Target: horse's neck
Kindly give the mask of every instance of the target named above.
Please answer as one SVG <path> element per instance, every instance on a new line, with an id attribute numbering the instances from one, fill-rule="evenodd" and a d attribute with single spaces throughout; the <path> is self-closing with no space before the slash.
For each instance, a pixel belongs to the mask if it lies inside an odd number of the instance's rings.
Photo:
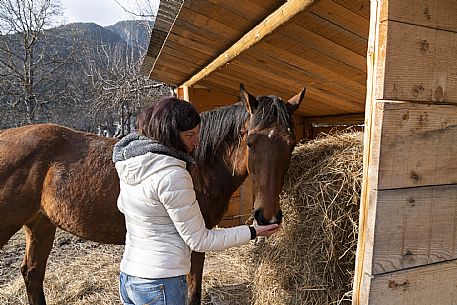
<path id="1" fill-rule="evenodd" d="M 244 181 L 247 176 L 247 171 L 241 172 L 235 172 L 233 168 L 229 168 L 222 159 L 217 159 L 209 166 L 205 166 L 203 165 L 197 168 L 193 174 L 194 184 L 197 192 L 203 193 L 210 200 L 218 201 L 224 199 L 228 201 L 233 194 Z"/>
<path id="2" fill-rule="evenodd" d="M 232 174 L 232 170 L 227 170 L 227 168 L 221 160 L 218 160 L 210 166 L 203 166 L 194 171 L 193 174 L 194 185 L 198 201 L 207 227 L 212 228 L 220 222 L 228 206 L 231 197 L 238 187 L 243 183 L 247 176 L 247 171 L 243 174 Z"/>
<path id="3" fill-rule="evenodd" d="M 235 168 L 233 164 L 240 164 L 243 159 L 243 149 L 240 145 L 240 137 L 249 114 L 241 103 L 237 103 L 228 107 L 224 107 L 202 114 L 201 141 L 201 145 L 196 153 L 198 163 L 196 168 L 193 172 L 193 176 L 194 186 L 204 215 L 206 206 L 209 211 L 222 215 L 229 202 L 230 198 L 237 189 L 244 181 L 247 176 L 247 169 L 242 165 L 238 165 L 242 168 Z M 214 214 L 212 218 L 218 218 Z"/>

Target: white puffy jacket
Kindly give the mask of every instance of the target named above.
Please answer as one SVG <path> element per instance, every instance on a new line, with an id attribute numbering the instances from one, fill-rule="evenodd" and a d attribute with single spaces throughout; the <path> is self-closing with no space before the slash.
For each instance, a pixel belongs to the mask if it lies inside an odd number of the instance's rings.
<path id="1" fill-rule="evenodd" d="M 152 153 L 147 153 L 122 161 L 114 163 L 120 178 L 120 193 L 117 204 L 120 211 L 125 214 L 127 231 L 125 249 L 120 268 L 122 272 L 134 276 L 146 278 L 162 278 L 187 274 L 190 270 L 190 264 L 191 250 L 203 252 L 226 249 L 230 247 L 247 243 L 250 239 L 250 231 L 247 225 L 227 229 L 207 230 L 195 194 L 191 177 L 189 173 L 185 168 L 185 162 L 170 156 Z"/>

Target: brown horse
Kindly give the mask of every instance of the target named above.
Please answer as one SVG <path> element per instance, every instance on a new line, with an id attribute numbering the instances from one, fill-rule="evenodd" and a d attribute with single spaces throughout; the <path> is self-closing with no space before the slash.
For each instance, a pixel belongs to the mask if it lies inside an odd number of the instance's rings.
<path id="1" fill-rule="evenodd" d="M 85 239 L 103 243 L 124 244 L 126 230 L 123 215 L 117 210 L 116 203 L 119 191 L 118 177 L 111 159 L 113 146 L 116 140 L 76 131 L 56 125 L 44 124 L 27 126 L 1 131 L 0 138 L 0 250 L 22 226 L 26 237 L 26 251 L 21 268 L 30 305 L 46 305 L 43 289 L 43 283 L 47 259 L 53 244 L 56 226 Z M 296 143 L 290 114 L 297 109 L 304 96 L 305 90 L 287 102 L 273 96 L 255 97 L 246 92 L 241 84 L 240 91 L 241 102 L 202 114 L 200 145 L 195 154 L 197 165 L 192 171 L 197 197 L 208 228 L 215 226 L 222 218 L 232 194 L 242 183 L 249 173 L 252 177 L 253 185 L 255 217 L 259 224 L 281 221 L 282 216 L 279 205 L 279 196 L 290 160 L 291 153 Z M 190 304 L 200 304 L 204 253 L 193 252 L 192 257 L 192 270 L 188 276 Z"/>

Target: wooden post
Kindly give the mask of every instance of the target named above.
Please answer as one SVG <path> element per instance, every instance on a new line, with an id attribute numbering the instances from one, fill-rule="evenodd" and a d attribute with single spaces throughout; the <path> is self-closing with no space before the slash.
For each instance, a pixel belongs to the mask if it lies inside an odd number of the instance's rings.
<path id="1" fill-rule="evenodd" d="M 189 98 L 189 87 L 185 85 L 183 85 L 181 86 L 182 90 L 182 99 L 188 102 L 190 101 Z"/>
<path id="2" fill-rule="evenodd" d="M 180 99 L 184 99 L 184 90 L 182 86 L 179 87 L 173 90 L 175 90 L 176 97 Z"/>
<path id="3" fill-rule="evenodd" d="M 372 183 L 376 184 L 377 176 L 369 174 L 368 170 L 371 166 L 371 162 L 375 162 L 378 152 L 374 152 L 372 148 L 378 148 L 379 142 L 375 140 L 375 136 L 374 129 L 376 125 L 373 122 L 375 115 L 374 109 L 376 105 L 375 92 L 376 70 L 380 20 L 380 2 L 376 0 L 372 0 L 370 10 L 370 28 L 367 52 L 367 88 L 365 118 L 364 143 L 363 170 L 363 177 L 360 206 L 358 242 L 353 287 L 353 305 L 366 305 L 368 303 L 363 293 L 368 285 L 369 278 L 364 277 L 364 262 L 368 265 L 372 262 L 369 259 L 370 253 L 365 253 L 371 250 L 365 246 L 370 242 L 366 240 L 372 235 L 368 233 L 369 226 L 368 222 L 369 206 L 369 201 L 370 179 L 376 179 Z M 365 287 L 361 287 L 363 283 Z"/>
<path id="4" fill-rule="evenodd" d="M 392 304 L 419 305 L 434 304 L 447 305 L 456 304 L 457 268 L 457 166 L 457 84 L 456 80 L 457 62 L 457 2 L 450 0 L 439 1 L 389 0 L 372 0 L 369 44 L 368 49 L 368 72 L 364 148 L 364 173 L 362 189 L 358 247 L 354 282 L 353 305 L 388 305 Z"/>

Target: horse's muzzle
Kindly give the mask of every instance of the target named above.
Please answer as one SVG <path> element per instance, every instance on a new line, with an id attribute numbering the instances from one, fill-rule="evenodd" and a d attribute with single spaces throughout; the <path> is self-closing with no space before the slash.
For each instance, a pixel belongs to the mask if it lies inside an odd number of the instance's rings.
<path id="1" fill-rule="evenodd" d="M 281 210 L 279 210 L 275 216 L 271 219 L 266 219 L 263 212 L 263 209 L 257 209 L 254 213 L 254 218 L 256 221 L 258 225 L 278 224 L 279 224 L 282 222 L 283 214 Z"/>

